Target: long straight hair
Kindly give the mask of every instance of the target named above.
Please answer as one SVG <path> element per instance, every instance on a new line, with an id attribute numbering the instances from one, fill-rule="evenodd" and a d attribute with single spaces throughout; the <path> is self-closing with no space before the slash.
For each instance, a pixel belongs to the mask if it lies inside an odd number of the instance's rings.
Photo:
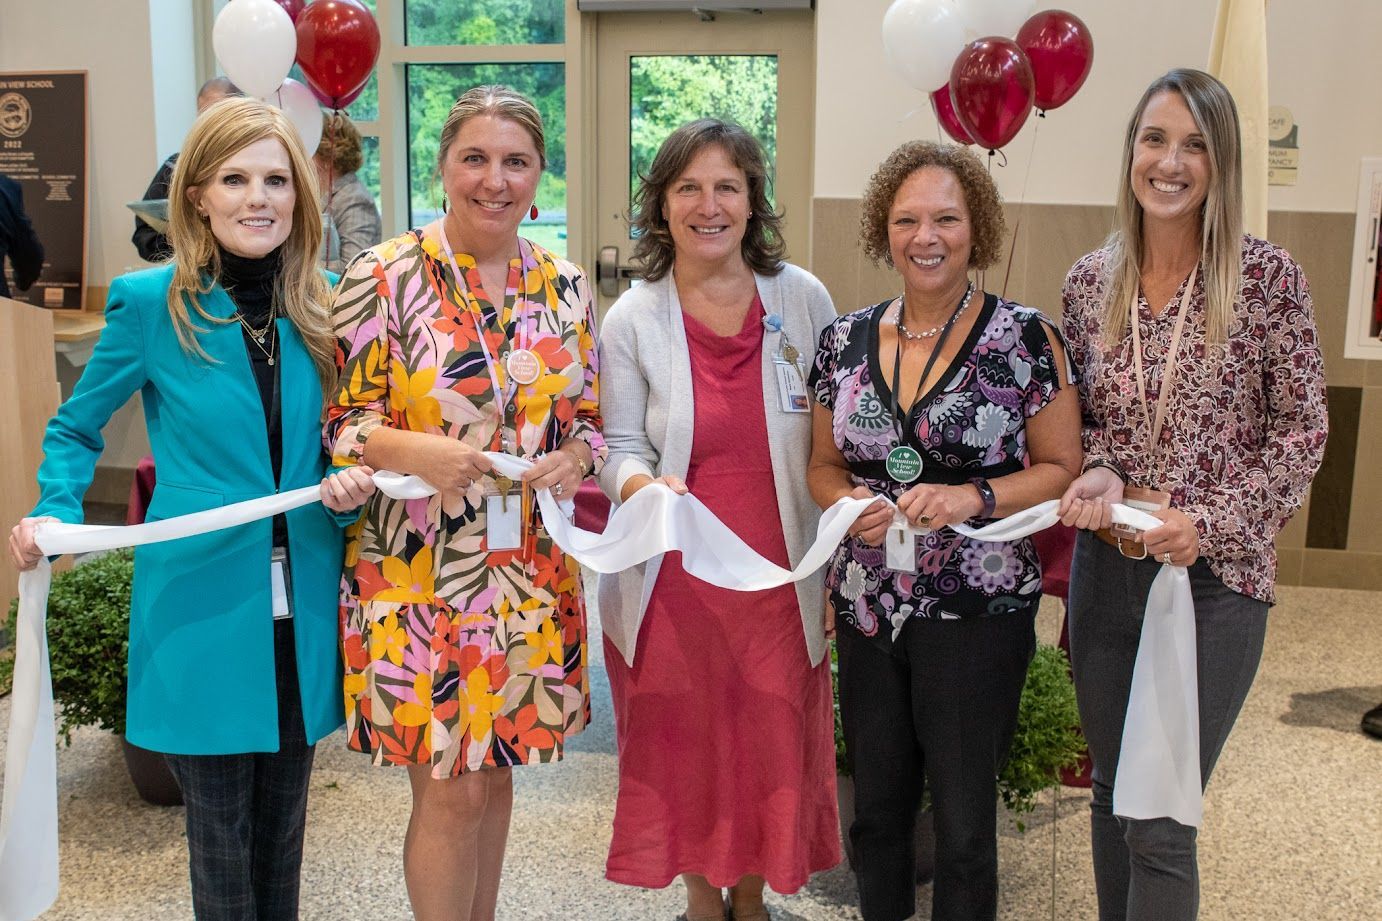
<path id="1" fill-rule="evenodd" d="M 205 188 L 225 161 L 251 144 L 267 139 L 277 139 L 287 152 L 295 196 L 291 230 L 281 249 L 281 265 L 275 281 L 274 300 L 299 333 L 311 357 L 325 396 L 335 388 L 335 341 L 329 318 L 330 289 L 317 264 L 323 234 L 316 175 L 294 126 L 279 110 L 255 99 L 239 97 L 218 101 L 199 116 L 186 138 L 174 171 L 169 192 L 169 237 L 173 246 L 174 275 L 168 291 L 167 304 L 179 342 L 185 351 L 204 360 L 211 360 L 196 336 L 206 331 L 191 315 L 216 326 L 236 321 L 210 315 L 201 303 L 221 273 L 220 251 L 209 222 L 201 217 L 188 190 Z"/>
<path id="2" fill-rule="evenodd" d="M 1161 92 L 1175 92 L 1183 99 L 1206 143 L 1210 166 L 1209 190 L 1201 212 L 1201 255 L 1203 283 L 1206 294 L 1206 342 L 1217 343 L 1225 340 L 1242 282 L 1243 208 L 1240 129 L 1236 106 L 1227 88 L 1217 78 L 1195 69 L 1174 69 L 1156 80 L 1147 88 L 1127 124 L 1113 231 L 1105 245 L 1111 253 L 1105 264 L 1107 282 L 1104 303 L 1104 332 L 1106 345 L 1115 346 L 1127 332 L 1131 304 L 1136 300 L 1141 282 L 1140 268 L 1144 254 L 1143 210 L 1134 193 L 1130 175 L 1139 125 L 1147 105 Z"/>

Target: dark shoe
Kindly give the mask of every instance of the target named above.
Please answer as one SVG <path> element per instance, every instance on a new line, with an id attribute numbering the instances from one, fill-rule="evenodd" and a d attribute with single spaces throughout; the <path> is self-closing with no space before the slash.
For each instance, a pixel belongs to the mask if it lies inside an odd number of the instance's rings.
<path id="1" fill-rule="evenodd" d="M 1367 734 L 1376 738 L 1382 739 L 1382 704 L 1380 704 L 1363 715 L 1361 722 L 1361 728 Z"/>

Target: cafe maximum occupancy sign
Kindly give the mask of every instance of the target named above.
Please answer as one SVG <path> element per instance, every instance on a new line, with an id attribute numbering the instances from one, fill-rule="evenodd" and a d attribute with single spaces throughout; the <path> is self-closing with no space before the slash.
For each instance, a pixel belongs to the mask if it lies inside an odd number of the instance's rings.
<path id="1" fill-rule="evenodd" d="M 80 310 L 83 306 L 87 268 L 88 198 L 88 83 L 86 71 L 65 72 L 0 73 L 0 172 L 17 181 L 22 189 L 23 205 L 46 252 L 42 272 L 37 282 L 25 293 L 16 290 L 11 277 L 12 298 L 46 308 Z"/>

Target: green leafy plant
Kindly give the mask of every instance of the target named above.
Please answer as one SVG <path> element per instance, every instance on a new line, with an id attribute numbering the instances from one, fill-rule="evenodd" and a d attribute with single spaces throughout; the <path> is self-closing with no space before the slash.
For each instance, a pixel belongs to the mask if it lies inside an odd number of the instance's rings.
<path id="1" fill-rule="evenodd" d="M 1004 805 L 1015 813 L 1024 814 L 1035 809 L 1037 793 L 1058 784 L 1061 769 L 1076 764 L 1085 745 L 1078 731 L 1079 719 L 1074 688 L 1065 654 L 1059 647 L 1039 645 L 1029 667 L 1021 698 L 1016 730 L 1008 759 L 998 776 L 998 790 Z M 834 721 L 837 773 L 849 776 L 838 698 L 838 658 L 833 644 L 831 650 L 831 667 L 835 693 Z"/>
<path id="2" fill-rule="evenodd" d="M 90 724 L 123 735 L 125 728 L 125 712 L 130 604 L 133 573 L 133 552 L 122 549 L 93 558 L 53 577 L 46 617 L 54 699 L 61 709 L 59 731 L 68 745 L 74 728 Z M 16 617 L 17 601 L 11 605 L 11 622 Z"/>

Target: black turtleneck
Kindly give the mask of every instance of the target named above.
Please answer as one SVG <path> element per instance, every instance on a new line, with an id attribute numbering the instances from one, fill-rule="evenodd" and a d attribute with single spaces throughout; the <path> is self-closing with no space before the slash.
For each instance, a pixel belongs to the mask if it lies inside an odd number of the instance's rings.
<path id="1" fill-rule="evenodd" d="M 220 248 L 221 273 L 218 280 L 234 302 L 238 312 L 251 327 L 262 329 L 267 321 L 276 293 L 276 285 L 281 262 L 281 246 L 262 258 L 245 258 Z M 278 330 L 270 330 L 261 347 L 241 325 L 242 336 L 261 400 L 268 437 L 271 464 L 276 486 L 281 476 L 282 458 L 281 398 L 278 386 L 281 347 Z M 274 546 L 287 546 L 286 516 L 278 515 L 273 520 Z M 275 363 L 270 365 L 266 351 L 274 356 Z"/>

